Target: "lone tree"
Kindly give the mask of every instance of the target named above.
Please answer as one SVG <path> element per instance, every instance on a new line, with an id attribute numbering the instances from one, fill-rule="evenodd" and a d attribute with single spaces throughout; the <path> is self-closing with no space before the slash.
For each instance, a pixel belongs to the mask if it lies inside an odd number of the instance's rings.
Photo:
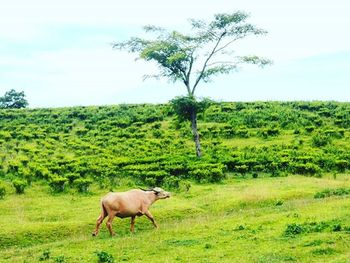
<path id="1" fill-rule="evenodd" d="M 13 89 L 11 89 L 11 90 L 5 93 L 3 97 L 0 97 L 0 109 L 7 109 L 16 108 L 14 109 L 24 108 L 28 106 L 28 102 L 25 98 L 25 95 L 23 91 L 21 92 L 17 92 Z"/>
<path id="2" fill-rule="evenodd" d="M 233 44 L 237 41 L 251 35 L 263 35 L 267 33 L 266 31 L 246 22 L 249 15 L 244 12 L 238 11 L 231 14 L 216 14 L 211 22 L 191 19 L 190 21 L 192 29 L 190 34 L 184 34 L 177 31 L 168 31 L 161 27 L 149 26 L 145 26 L 144 29 L 147 33 L 154 33 L 155 35 L 152 40 L 134 37 L 127 41 L 114 43 L 112 47 L 122 50 L 137 54 L 140 59 L 155 62 L 159 68 L 159 73 L 155 75 L 146 75 L 145 78 L 153 77 L 157 78 L 164 77 L 174 82 L 179 81 L 183 83 L 187 91 L 187 96 L 183 97 L 178 97 L 172 101 L 175 110 L 178 114 L 182 114 L 182 118 L 190 120 L 192 129 L 193 137 L 196 147 L 196 153 L 199 158 L 202 155 L 197 124 L 197 113 L 202 109 L 203 111 L 203 105 L 196 100 L 195 95 L 199 83 L 212 81 L 212 77 L 222 74 L 228 74 L 237 70 L 239 65 L 247 63 L 260 66 L 264 66 L 271 63 L 271 61 L 254 55 L 246 56 L 238 56 L 234 54 Z"/>

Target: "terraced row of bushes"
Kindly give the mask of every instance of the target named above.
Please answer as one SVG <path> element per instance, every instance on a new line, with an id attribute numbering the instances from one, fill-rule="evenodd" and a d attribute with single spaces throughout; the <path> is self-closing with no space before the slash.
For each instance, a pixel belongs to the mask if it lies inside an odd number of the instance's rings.
<path id="1" fill-rule="evenodd" d="M 254 178 L 264 174 L 276 176 L 294 173 L 320 177 L 324 172 L 344 172 L 350 168 L 350 153 L 348 144 L 350 121 L 350 104 L 331 102 L 257 102 L 255 103 L 214 103 L 203 113 L 199 114 L 199 131 L 201 135 L 204 155 L 201 159 L 196 158 L 189 123 L 179 121 L 170 105 L 127 105 L 96 107 L 83 107 L 48 109 L 0 110 L 0 179 L 8 185 L 14 185 L 13 181 L 20 180 L 25 185 L 29 185 L 34 181 L 47 181 L 53 192 L 63 191 L 69 187 L 81 192 L 88 191 L 90 184 L 95 181 L 102 187 L 112 187 L 127 178 L 137 185 L 163 185 L 176 188 L 188 180 L 194 180 L 200 182 L 219 182 L 228 174 L 246 175 L 251 173 Z"/>

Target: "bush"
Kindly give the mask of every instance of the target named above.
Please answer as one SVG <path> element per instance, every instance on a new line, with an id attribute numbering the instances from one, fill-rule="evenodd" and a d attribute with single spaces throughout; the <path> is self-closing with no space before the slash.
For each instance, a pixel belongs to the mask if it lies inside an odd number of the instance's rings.
<path id="1" fill-rule="evenodd" d="M 339 160 L 335 161 L 335 166 L 337 170 L 337 171 L 342 172 L 346 172 L 344 171 L 350 167 L 350 166 L 349 162 L 346 160 Z"/>
<path id="2" fill-rule="evenodd" d="M 80 175 L 76 173 L 68 173 L 70 174 L 66 174 L 65 177 L 68 179 L 69 183 L 69 184 L 73 184 L 76 179 L 80 178 Z"/>
<path id="3" fill-rule="evenodd" d="M 274 127 L 271 127 L 264 129 L 260 131 L 259 130 L 259 135 L 266 139 L 266 138 L 279 135 L 280 134 L 280 130 L 278 128 Z"/>
<path id="4" fill-rule="evenodd" d="M 293 164 L 293 171 L 298 174 L 305 175 L 315 175 L 319 173 L 320 173 L 321 169 L 316 164 L 310 163 L 302 164 L 297 163 Z"/>
<path id="5" fill-rule="evenodd" d="M 101 252 L 96 252 L 96 254 L 98 257 L 98 263 L 113 263 L 114 261 L 114 257 L 110 254 L 104 251 L 99 251 Z"/>
<path id="6" fill-rule="evenodd" d="M 23 194 L 25 189 L 27 186 L 28 185 L 26 181 L 20 179 L 16 179 L 12 181 L 12 183 L 15 189 L 17 194 Z"/>
<path id="7" fill-rule="evenodd" d="M 2 182 L 0 182 L 0 199 L 3 199 L 5 197 L 6 193 L 6 188 L 4 183 Z"/>
<path id="8" fill-rule="evenodd" d="M 302 225 L 294 223 L 292 224 L 288 224 L 284 232 L 284 235 L 287 236 L 293 236 L 303 233 L 305 230 Z"/>
<path id="9" fill-rule="evenodd" d="M 78 192 L 83 193 L 85 193 L 89 191 L 89 187 L 92 183 L 93 181 L 91 179 L 79 178 L 73 181 L 75 182 L 73 183 L 76 188 L 77 188 Z"/>
<path id="10" fill-rule="evenodd" d="M 331 137 L 327 135 L 319 133 L 317 134 L 316 135 L 312 137 L 312 145 L 315 147 L 322 147 L 327 145 L 331 143 Z"/>
<path id="11" fill-rule="evenodd" d="M 292 223 L 294 224 L 288 224 L 284 232 L 284 236 L 293 237 L 300 234 L 307 233 L 311 233 L 327 231 L 339 232 L 343 229 L 346 231 L 346 227 L 343 228 L 340 223 L 336 220 L 332 220 L 330 221 L 310 222 L 306 222 L 302 224 Z"/>
<path id="12" fill-rule="evenodd" d="M 39 261 L 45 261 L 50 259 L 50 256 L 51 252 L 48 248 L 47 250 L 43 251 L 42 255 L 39 257 Z"/>
<path id="13" fill-rule="evenodd" d="M 179 190 L 184 192 L 188 192 L 189 191 L 191 187 L 191 183 L 189 181 L 185 180 L 181 180 L 179 184 Z"/>
<path id="14" fill-rule="evenodd" d="M 168 176 L 170 177 L 166 177 L 163 181 L 163 184 L 166 188 L 171 189 L 179 189 L 180 187 L 180 180 L 181 182 L 180 178 L 173 176 Z"/>
<path id="15" fill-rule="evenodd" d="M 339 188 L 335 189 L 325 189 L 316 193 L 314 196 L 314 198 L 319 199 L 319 198 L 323 198 L 333 196 L 337 196 L 350 195 L 350 188 Z"/>
<path id="16" fill-rule="evenodd" d="M 314 131 L 315 130 L 315 126 L 308 126 L 306 127 L 305 128 L 306 132 L 310 133 Z"/>
<path id="17" fill-rule="evenodd" d="M 59 256 L 55 257 L 54 258 L 54 262 L 57 263 L 65 263 L 66 261 L 66 259 L 64 255 Z"/>
<path id="18" fill-rule="evenodd" d="M 200 164 L 198 165 L 194 165 L 190 171 L 189 172 L 189 177 L 199 182 L 219 182 L 225 178 L 224 170 L 224 166 L 222 165 L 208 164 Z"/>
<path id="19" fill-rule="evenodd" d="M 248 138 L 249 136 L 249 130 L 246 128 L 240 127 L 242 128 L 240 128 L 235 131 L 235 134 L 239 137 L 244 138 Z"/>
<path id="20" fill-rule="evenodd" d="M 65 188 L 66 182 L 67 184 L 68 179 L 61 176 L 55 176 L 57 177 L 53 177 L 49 183 L 49 185 L 53 192 L 63 192 Z"/>

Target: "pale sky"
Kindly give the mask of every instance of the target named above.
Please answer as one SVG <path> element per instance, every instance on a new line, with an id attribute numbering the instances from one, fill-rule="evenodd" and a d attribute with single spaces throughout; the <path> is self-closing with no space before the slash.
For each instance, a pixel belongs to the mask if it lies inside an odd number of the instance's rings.
<path id="1" fill-rule="evenodd" d="M 106 0 L 0 0 L 0 96 L 10 89 L 24 91 L 31 107 L 58 107 L 80 105 L 106 105 L 124 103 L 164 103 L 176 96 L 185 94 L 186 90 L 182 83 L 169 83 L 165 80 L 142 80 L 142 75 L 156 73 L 156 69 L 150 64 L 136 60 L 134 55 L 113 50 L 110 43 L 126 40 L 133 36 L 143 36 L 142 26 L 151 24 L 177 30 L 188 29 L 188 19 L 192 18 L 209 20 L 217 13 L 228 13 L 241 10 L 251 14 L 249 21 L 270 32 L 265 36 L 245 40 L 236 46 L 236 50 L 241 56 L 254 54 L 272 59 L 274 64 L 264 69 L 249 67 L 243 68 L 240 72 L 217 78 L 210 84 L 201 84 L 198 88 L 198 96 L 209 97 L 221 101 L 310 100 L 327 100 L 350 101 L 350 14 L 350 2 L 346 0 L 181 0 L 174 1 L 156 0 L 130 0 L 126 1 Z"/>

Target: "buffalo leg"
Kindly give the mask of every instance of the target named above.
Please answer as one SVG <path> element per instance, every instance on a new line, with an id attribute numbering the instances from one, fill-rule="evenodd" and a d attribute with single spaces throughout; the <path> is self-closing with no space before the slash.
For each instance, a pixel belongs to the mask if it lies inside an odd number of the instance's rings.
<path id="1" fill-rule="evenodd" d="M 133 232 L 134 232 L 135 218 L 135 216 L 132 216 L 131 219 L 130 231 Z"/>
<path id="2" fill-rule="evenodd" d="M 147 217 L 153 224 L 157 229 L 158 227 L 158 226 L 154 219 L 152 214 L 148 211 L 146 211 L 145 214 Z"/>
<path id="3" fill-rule="evenodd" d="M 106 214 L 102 212 L 98 218 L 96 223 L 96 227 L 93 233 L 92 234 L 93 236 L 97 236 L 101 225 L 104 219 L 107 215 Z"/>
<path id="4" fill-rule="evenodd" d="M 115 234 L 113 231 L 112 226 L 112 222 L 115 216 L 114 214 L 109 214 L 108 219 L 106 223 L 106 225 L 109 231 L 111 236 L 114 236 Z"/>

